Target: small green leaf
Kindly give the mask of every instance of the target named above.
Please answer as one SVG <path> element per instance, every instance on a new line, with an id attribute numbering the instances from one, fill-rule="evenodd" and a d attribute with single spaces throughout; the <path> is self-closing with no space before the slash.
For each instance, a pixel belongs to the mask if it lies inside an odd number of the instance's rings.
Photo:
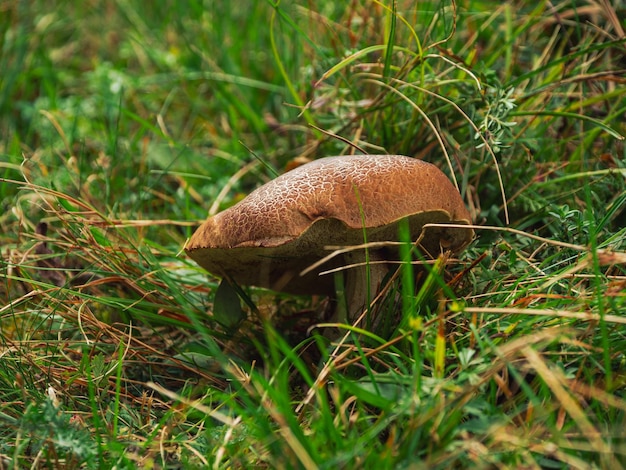
<path id="1" fill-rule="evenodd" d="M 226 327 L 231 328 L 237 325 L 245 316 L 245 314 L 241 306 L 241 302 L 236 290 L 231 283 L 224 278 L 220 283 L 215 294 L 213 309 L 213 315 L 216 321 Z"/>
<path id="2" fill-rule="evenodd" d="M 64 209 L 69 212 L 77 212 L 79 209 L 72 204 L 71 202 L 66 199 L 61 197 L 57 197 L 58 202 L 63 208 Z"/>
<path id="3" fill-rule="evenodd" d="M 96 227 L 93 226 L 89 228 L 89 229 L 92 235 L 98 244 L 102 246 L 107 247 L 111 246 L 110 240 L 107 237 L 103 231 Z"/>

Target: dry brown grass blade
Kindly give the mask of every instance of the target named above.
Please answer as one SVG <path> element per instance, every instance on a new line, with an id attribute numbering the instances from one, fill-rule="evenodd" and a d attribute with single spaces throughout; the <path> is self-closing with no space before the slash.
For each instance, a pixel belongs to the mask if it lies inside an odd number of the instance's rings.
<path id="1" fill-rule="evenodd" d="M 535 309 L 515 308 L 497 307 L 461 307 L 463 312 L 472 313 L 478 313 L 500 315 L 532 315 L 554 317 L 573 319 L 592 322 L 598 322 L 602 320 L 609 323 L 622 324 L 626 325 L 626 317 L 606 314 L 602 316 L 588 312 L 574 312 L 569 310 L 545 309 L 539 308 Z"/>
<path id="2" fill-rule="evenodd" d="M 213 216 L 219 211 L 220 205 L 224 200 L 234 185 L 246 174 L 251 171 L 255 168 L 261 164 L 258 160 L 253 160 L 245 165 L 239 170 L 232 175 L 227 182 L 222 188 L 217 196 L 211 205 L 208 211 L 208 216 Z"/>
<path id="3" fill-rule="evenodd" d="M 555 246 L 572 249 L 578 251 L 587 251 L 589 247 L 582 245 L 578 245 L 546 238 L 516 229 L 508 227 L 500 227 L 481 225 L 444 224 L 443 224 L 430 223 L 424 225 L 424 228 L 432 227 L 471 228 L 475 230 L 486 230 L 500 232 L 506 232 L 529 238 Z M 609 250 L 598 249 L 596 253 L 603 254 L 612 254 L 616 255 L 618 260 L 625 259 L 617 252 Z M 626 253 L 622 254 L 626 257 Z"/>
<path id="4" fill-rule="evenodd" d="M 576 422 L 579 429 L 592 444 L 596 451 L 606 455 L 611 452 L 609 447 L 602 438 L 602 433 L 591 423 L 581 405 L 572 395 L 569 391 L 571 387 L 561 371 L 549 366 L 537 351 L 527 346 L 522 348 L 521 353 L 525 356 L 528 361 L 530 366 L 535 370 L 554 394 L 556 399 L 573 420 Z"/>
<path id="5" fill-rule="evenodd" d="M 171 400 L 182 403 L 205 414 L 230 427 L 235 426 L 238 421 L 237 417 L 234 419 L 216 409 L 212 409 L 202 404 L 200 400 L 190 400 L 153 382 L 146 382 L 147 387 L 168 398 Z"/>

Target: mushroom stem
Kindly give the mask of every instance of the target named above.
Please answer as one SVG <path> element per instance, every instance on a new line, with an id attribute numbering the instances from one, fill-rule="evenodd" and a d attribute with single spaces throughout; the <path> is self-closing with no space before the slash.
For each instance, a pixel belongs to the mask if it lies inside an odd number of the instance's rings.
<path id="1" fill-rule="evenodd" d="M 338 320 L 352 324 L 368 309 L 372 301 L 380 291 L 385 277 L 388 273 L 390 268 L 389 264 L 384 262 L 385 258 L 383 254 L 376 250 L 370 250 L 368 258 L 363 250 L 356 250 L 345 256 L 346 264 L 356 264 L 356 267 L 348 269 L 345 276 L 345 298 L 347 305 L 347 318 L 338 318 Z M 366 312 L 365 321 L 361 326 L 369 329 L 377 323 L 375 318 L 371 317 Z"/>

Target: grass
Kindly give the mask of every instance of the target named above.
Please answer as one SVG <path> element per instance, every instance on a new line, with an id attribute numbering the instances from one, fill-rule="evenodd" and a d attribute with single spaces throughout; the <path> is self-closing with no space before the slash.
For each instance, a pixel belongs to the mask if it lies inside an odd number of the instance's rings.
<path id="1" fill-rule="evenodd" d="M 608 468 L 626 467 L 626 328 L 626 199 L 624 10 L 607 2 L 374 2 L 299 2 L 249 1 L 235 10 L 226 2 L 164 2 L 154 10 L 135 0 L 55 2 L 0 2 L 0 247 L 0 468 Z M 401 322 L 370 332 L 357 327 L 339 344 L 306 333 L 327 300 L 289 297 L 245 287 L 247 318 L 237 327 L 220 325 L 211 314 L 217 282 L 180 253 L 185 240 L 204 217 L 228 206 L 299 159 L 357 151 L 407 154 L 436 163 L 456 182 L 476 221 L 477 238 L 458 260 L 439 260 L 416 287 L 407 263 L 372 308 Z"/>

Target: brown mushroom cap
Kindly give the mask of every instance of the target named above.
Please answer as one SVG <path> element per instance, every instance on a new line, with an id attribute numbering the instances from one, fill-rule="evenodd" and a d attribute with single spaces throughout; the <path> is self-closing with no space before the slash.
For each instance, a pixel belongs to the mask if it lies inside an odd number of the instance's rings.
<path id="1" fill-rule="evenodd" d="M 454 223 L 469 224 L 471 219 L 459 193 L 444 174 L 434 165 L 408 157 L 393 155 L 361 155 L 322 158 L 289 171 L 255 190 L 240 202 L 208 219 L 197 230 L 185 246 L 187 254 L 210 273 L 226 276 L 243 285 L 253 285 L 292 293 L 313 294 L 333 294 L 333 276 L 319 276 L 319 272 L 343 265 L 342 260 L 336 259 L 303 276 L 299 273 L 328 254 L 327 246 L 363 244 L 363 227 L 367 228 L 367 242 L 398 240 L 398 223 L 408 218 L 412 240 L 418 240 L 427 255 L 435 256 L 445 249 L 457 253 L 471 241 L 474 232 L 469 228 L 431 228 L 422 234 L 422 226 L 427 223 Z"/>

